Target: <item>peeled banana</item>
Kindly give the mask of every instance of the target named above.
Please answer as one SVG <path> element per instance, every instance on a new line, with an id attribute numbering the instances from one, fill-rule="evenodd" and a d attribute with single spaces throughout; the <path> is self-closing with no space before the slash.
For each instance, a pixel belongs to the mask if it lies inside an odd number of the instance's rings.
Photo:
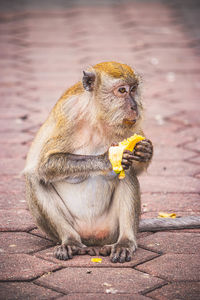
<path id="1" fill-rule="evenodd" d="M 120 142 L 118 146 L 113 146 L 109 148 L 109 158 L 112 165 L 114 171 L 118 174 L 119 174 L 119 179 L 123 179 L 125 177 L 125 173 L 121 164 L 123 154 L 124 150 L 134 151 L 133 150 L 136 144 L 140 141 L 145 139 L 146 138 L 140 135 L 134 134 L 134 135 Z"/>

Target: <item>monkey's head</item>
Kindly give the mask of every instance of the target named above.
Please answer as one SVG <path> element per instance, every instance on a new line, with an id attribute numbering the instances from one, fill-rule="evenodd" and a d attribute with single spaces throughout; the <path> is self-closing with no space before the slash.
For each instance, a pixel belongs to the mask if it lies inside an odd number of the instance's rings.
<path id="1" fill-rule="evenodd" d="M 98 117 L 109 124 L 113 126 L 124 127 L 128 127 L 130 128 L 136 126 L 139 122 L 141 118 L 142 112 L 142 106 L 139 88 L 139 76 L 135 73 L 133 69 L 127 65 L 115 62 L 104 62 L 96 65 L 91 68 L 87 71 L 84 71 L 83 80 L 83 87 L 94 96 L 93 98 L 98 108 Z"/>

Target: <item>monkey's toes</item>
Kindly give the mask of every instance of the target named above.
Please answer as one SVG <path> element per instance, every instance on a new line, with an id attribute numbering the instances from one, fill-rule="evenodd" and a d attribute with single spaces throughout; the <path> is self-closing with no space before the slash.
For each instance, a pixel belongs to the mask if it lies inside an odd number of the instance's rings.
<path id="1" fill-rule="evenodd" d="M 119 262 L 122 263 L 131 261 L 133 254 L 134 250 L 130 248 L 120 247 L 114 247 L 112 251 L 110 256 L 111 262 L 115 263 Z"/>
<path id="2" fill-rule="evenodd" d="M 73 257 L 72 253 L 72 249 L 71 246 L 69 246 L 61 245 L 57 247 L 55 251 L 55 255 L 57 259 L 63 260 L 67 260 L 72 258 Z"/>

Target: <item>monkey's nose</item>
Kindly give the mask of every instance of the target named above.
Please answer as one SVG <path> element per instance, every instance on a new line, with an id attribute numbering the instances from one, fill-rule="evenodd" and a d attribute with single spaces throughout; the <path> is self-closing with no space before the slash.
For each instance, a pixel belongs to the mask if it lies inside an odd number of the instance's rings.
<path id="1" fill-rule="evenodd" d="M 137 114 L 137 105 L 135 104 L 131 104 L 131 108 L 130 106 L 131 110 L 132 110 L 136 112 Z"/>
<path id="2" fill-rule="evenodd" d="M 132 99 L 131 103 L 130 101 L 130 106 L 131 110 L 137 111 L 137 103 Z"/>

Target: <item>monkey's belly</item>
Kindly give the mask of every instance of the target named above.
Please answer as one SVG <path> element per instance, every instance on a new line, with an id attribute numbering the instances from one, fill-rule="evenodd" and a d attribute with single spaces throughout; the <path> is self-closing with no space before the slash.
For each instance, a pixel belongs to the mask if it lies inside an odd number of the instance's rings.
<path id="1" fill-rule="evenodd" d="M 65 213 L 70 219 L 73 215 L 73 220 L 74 228 L 79 234 L 84 241 L 90 241 L 90 243 L 94 242 L 94 244 L 97 244 L 97 241 L 103 241 L 111 239 L 115 236 L 118 229 L 118 222 L 117 217 L 115 211 L 115 206 L 113 202 L 113 197 L 115 186 L 115 180 L 108 180 L 103 176 L 96 176 L 92 177 L 89 177 L 85 180 L 81 182 L 74 184 L 64 181 L 53 184 L 56 190 L 62 199 L 65 205 L 66 209 Z"/>

